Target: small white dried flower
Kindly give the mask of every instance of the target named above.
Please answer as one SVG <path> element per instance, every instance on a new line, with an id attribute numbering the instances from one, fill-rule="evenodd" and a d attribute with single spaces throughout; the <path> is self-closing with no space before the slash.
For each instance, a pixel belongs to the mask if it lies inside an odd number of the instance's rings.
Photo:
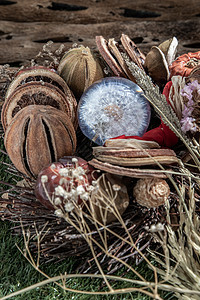
<path id="1" fill-rule="evenodd" d="M 73 156 L 72 161 L 73 163 L 77 163 L 78 161 L 78 159 L 74 157 Z"/>
<path id="2" fill-rule="evenodd" d="M 56 206 L 61 204 L 62 202 L 60 198 L 58 197 L 57 196 L 54 200 L 54 203 Z"/>
<path id="3" fill-rule="evenodd" d="M 69 172 L 68 168 L 61 168 L 60 170 L 59 168 L 59 173 L 60 175 L 65 177 L 68 176 Z"/>
<path id="4" fill-rule="evenodd" d="M 51 169 L 55 169 L 56 167 L 56 165 L 55 164 L 51 164 Z"/>
<path id="5" fill-rule="evenodd" d="M 92 192 L 95 188 L 95 187 L 91 185 L 89 186 L 88 186 L 87 190 L 88 192 Z"/>
<path id="6" fill-rule="evenodd" d="M 83 186 L 81 185 L 79 185 L 76 189 L 77 195 L 81 195 L 81 194 L 85 193 L 85 190 Z"/>
<path id="7" fill-rule="evenodd" d="M 80 176 L 79 170 L 77 169 L 73 169 L 72 172 L 72 177 L 79 178 Z"/>
<path id="8" fill-rule="evenodd" d="M 114 191 L 119 191 L 121 188 L 122 187 L 117 184 L 114 184 L 112 187 Z"/>
<path id="9" fill-rule="evenodd" d="M 63 213 L 61 209 L 56 209 L 54 212 L 56 216 L 61 217 L 63 217 Z"/>
<path id="10" fill-rule="evenodd" d="M 41 177 L 41 181 L 43 184 L 47 182 L 48 182 L 48 176 L 46 175 L 42 175 Z"/>
<path id="11" fill-rule="evenodd" d="M 164 225 L 161 223 L 159 223 L 156 225 L 157 231 L 163 231 L 164 229 Z"/>
<path id="12" fill-rule="evenodd" d="M 79 166 L 77 169 L 79 173 L 79 175 L 85 175 L 85 170 L 81 167 Z"/>
<path id="13" fill-rule="evenodd" d="M 59 185 L 63 185 L 63 184 L 67 185 L 69 182 L 65 177 L 61 177 L 63 178 L 60 178 L 59 183 Z"/>
<path id="14" fill-rule="evenodd" d="M 61 186 L 60 185 L 56 187 L 55 190 L 55 195 L 63 197 L 67 197 L 68 195 L 68 194 L 65 189 Z"/>
<path id="15" fill-rule="evenodd" d="M 71 212 L 74 208 L 74 206 L 72 202 L 67 202 L 64 207 L 65 207 L 65 211 L 67 212 Z"/>
<path id="16" fill-rule="evenodd" d="M 80 196 L 81 199 L 87 201 L 89 198 L 89 194 L 86 192 L 81 195 Z"/>
<path id="17" fill-rule="evenodd" d="M 158 231 L 156 225 L 152 224 L 149 230 L 149 231 L 153 233 Z"/>
<path id="18" fill-rule="evenodd" d="M 93 180 L 92 183 L 93 186 L 96 186 L 97 185 L 97 181 L 95 180 Z"/>

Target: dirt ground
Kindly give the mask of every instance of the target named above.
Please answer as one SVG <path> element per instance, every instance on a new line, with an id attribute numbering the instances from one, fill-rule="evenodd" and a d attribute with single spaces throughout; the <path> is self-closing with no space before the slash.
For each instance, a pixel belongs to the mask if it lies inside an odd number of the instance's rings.
<path id="1" fill-rule="evenodd" d="M 8 63 L 12 66 L 17 66 L 34 57 L 41 49 L 44 43 L 50 40 L 54 41 L 56 49 L 63 42 L 68 50 L 74 43 L 86 45 L 95 48 L 95 35 L 102 35 L 106 38 L 115 38 L 118 42 L 122 33 L 127 34 L 140 48 L 145 54 L 149 51 L 152 45 L 156 45 L 169 38 L 176 36 L 179 42 L 178 55 L 190 51 L 195 52 L 200 50 L 200 0 L 178 0 L 174 1 L 170 0 L 154 0 L 150 1 L 144 0 L 124 0 L 120 1 L 114 0 L 68 0 L 70 1 L 60 0 L 51 1 L 45 0 L 18 0 L 12 1 L 0 0 L 0 64 Z"/>

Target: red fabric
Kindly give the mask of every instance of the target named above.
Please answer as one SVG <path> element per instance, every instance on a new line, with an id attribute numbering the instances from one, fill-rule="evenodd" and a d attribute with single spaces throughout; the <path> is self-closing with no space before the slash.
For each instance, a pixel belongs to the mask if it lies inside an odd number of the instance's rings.
<path id="1" fill-rule="evenodd" d="M 132 138 L 140 140 L 153 141 L 157 142 L 161 147 L 165 147 L 170 148 L 175 145 L 178 141 L 178 139 L 174 132 L 166 125 L 164 124 L 162 120 L 161 121 L 161 125 L 145 133 L 142 137 L 136 136 L 126 136 L 124 135 L 113 138 L 114 139 L 128 139 Z M 168 103 L 169 103 L 169 92 L 172 85 L 172 83 L 170 80 L 166 85 L 163 91 L 163 93 L 165 96 Z"/>

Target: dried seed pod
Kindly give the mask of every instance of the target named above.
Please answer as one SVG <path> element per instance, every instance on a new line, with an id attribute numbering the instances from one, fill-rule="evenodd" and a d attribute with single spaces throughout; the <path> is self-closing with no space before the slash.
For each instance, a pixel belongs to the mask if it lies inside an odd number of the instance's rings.
<path id="1" fill-rule="evenodd" d="M 167 61 L 168 65 L 172 65 L 171 64 L 173 61 L 175 57 L 177 51 L 178 41 L 175 36 L 174 38 L 173 36 L 173 38 L 167 40 L 162 43 L 158 46 L 159 48 L 164 54 Z"/>
<path id="2" fill-rule="evenodd" d="M 139 179 L 133 189 L 133 195 L 136 201 L 141 205 L 150 208 L 157 207 L 164 204 L 166 201 L 170 193 L 170 189 L 168 184 L 167 183 L 164 179 L 152 178 L 146 178 L 142 179 Z"/>
<path id="3" fill-rule="evenodd" d="M 29 176 L 34 177 L 38 175 L 42 168 L 57 160 L 65 155 L 71 155 L 75 152 L 76 146 L 76 135 L 72 124 L 67 115 L 63 112 L 49 106 L 35 105 L 29 105 L 19 111 L 17 115 L 13 119 L 6 131 L 4 141 L 7 152 L 12 162 L 19 171 Z"/>
<path id="4" fill-rule="evenodd" d="M 35 67 L 26 68 L 19 71 L 16 75 L 16 76 L 9 86 L 7 91 L 6 94 L 5 99 L 6 99 L 13 93 L 16 88 L 26 83 L 35 82 L 40 82 L 41 84 L 45 83 L 49 83 L 58 88 L 63 92 L 68 99 L 69 102 L 72 102 L 76 107 L 76 101 L 71 91 L 65 81 L 57 74 L 55 70 L 46 68 L 42 66 L 33 66 Z"/>
<path id="5" fill-rule="evenodd" d="M 121 40 L 120 38 L 123 47 L 126 52 L 132 61 L 138 65 L 138 67 L 140 67 L 143 71 L 144 60 L 145 62 L 145 56 L 140 50 L 137 46 L 127 35 L 123 34 L 122 33 Z"/>
<path id="6" fill-rule="evenodd" d="M 119 219 L 119 217 L 125 211 L 129 204 L 129 198 L 126 186 L 121 183 L 121 177 L 113 175 L 107 173 L 102 175 L 98 180 L 98 189 L 94 190 L 91 195 L 90 201 L 90 205 L 93 219 L 98 221 L 104 224 L 108 224 Z"/>
<path id="7" fill-rule="evenodd" d="M 58 71 L 60 75 L 67 83 L 70 88 L 78 99 L 88 87 L 94 82 L 104 77 L 103 72 L 98 60 L 93 53 L 88 47 L 80 46 L 79 48 L 75 48 L 68 51 L 62 58 L 58 67 Z"/>
<path id="8" fill-rule="evenodd" d="M 167 178 L 166 173 L 161 170 L 154 169 L 134 168 L 121 167 L 121 166 L 111 164 L 107 162 L 103 162 L 96 159 L 93 159 L 88 163 L 97 169 L 105 172 L 109 172 L 109 173 L 118 175 L 123 176 L 125 176 L 133 178 L 145 178 L 149 177 L 163 178 Z"/>
<path id="9" fill-rule="evenodd" d="M 167 61 L 164 54 L 159 47 L 153 46 L 150 51 L 147 55 L 145 60 L 144 67 L 155 82 L 160 85 L 161 84 L 165 83 L 168 79 L 169 81 L 169 70 Z"/>
<path id="10" fill-rule="evenodd" d="M 69 101 L 65 94 L 58 88 L 49 83 L 42 84 L 39 82 L 31 82 L 22 85 L 15 89 L 13 93 L 8 97 L 3 106 L 1 116 L 2 124 L 5 131 L 12 120 L 13 117 L 23 108 L 29 105 L 48 105 L 60 110 L 61 110 L 67 114 L 74 124 L 78 123 L 77 122 L 76 111 Z"/>

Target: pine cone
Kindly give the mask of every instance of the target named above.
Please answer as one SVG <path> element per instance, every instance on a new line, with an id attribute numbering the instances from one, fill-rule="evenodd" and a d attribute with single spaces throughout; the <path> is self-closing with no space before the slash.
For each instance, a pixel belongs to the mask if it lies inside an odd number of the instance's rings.
<path id="1" fill-rule="evenodd" d="M 148 207 L 148 208 L 157 207 L 164 204 L 168 197 L 170 193 L 170 189 L 169 186 L 165 180 L 156 178 L 147 178 L 143 179 L 139 179 L 133 189 L 133 195 L 135 199 L 140 205 Z"/>

